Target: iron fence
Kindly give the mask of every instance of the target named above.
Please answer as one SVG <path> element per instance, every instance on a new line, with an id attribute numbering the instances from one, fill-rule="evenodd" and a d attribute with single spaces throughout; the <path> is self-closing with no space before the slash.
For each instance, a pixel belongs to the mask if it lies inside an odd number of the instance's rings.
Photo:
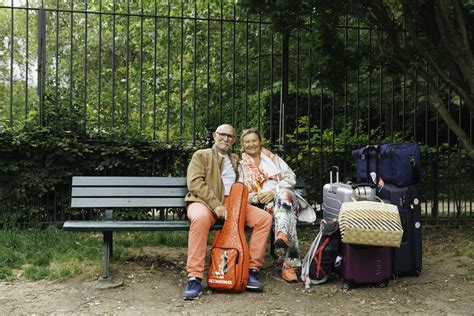
<path id="1" fill-rule="evenodd" d="M 135 1 L 127 0 L 41 1 L 0 1 L 0 53 L 0 121 L 6 128 L 18 129 L 54 125 L 55 121 L 48 120 L 48 113 L 77 116 L 80 130 L 94 140 L 116 130 L 125 130 L 127 134 L 137 135 L 143 141 L 198 146 L 207 133 L 206 127 L 215 127 L 223 122 L 235 125 L 237 132 L 252 125 L 263 131 L 267 145 L 284 156 L 297 173 L 306 176 L 312 202 L 320 203 L 322 185 L 329 181 L 328 172 L 330 165 L 339 164 L 343 180 L 353 180 L 355 169 L 350 153 L 353 148 L 380 141 L 417 142 L 422 145 L 424 166 L 429 176 L 421 185 L 424 218 L 453 220 L 473 216 L 473 190 L 474 163 L 464 155 L 457 139 L 440 118 L 425 96 L 429 91 L 428 85 L 419 78 L 391 72 L 376 56 L 374 33 L 384 31 L 370 28 L 347 16 L 338 27 L 344 51 L 363 47 L 367 53 L 331 72 L 324 69 L 323 56 L 317 55 L 310 43 L 320 35 L 312 26 L 312 17 L 307 18 L 306 27 L 285 35 L 273 31 L 270 24 L 259 16 L 250 15 L 233 2 L 193 1 Z M 60 221 L 71 214 L 67 208 L 68 184 L 67 180 L 60 187 L 37 200 L 44 214 L 40 221 Z M 450 112 L 469 133 L 471 144 L 473 137 L 473 116 L 454 93 L 440 85 Z M 20 212 L 22 201 L 10 201 L 12 207 Z M 184 174 L 185 163 L 173 173 Z"/>

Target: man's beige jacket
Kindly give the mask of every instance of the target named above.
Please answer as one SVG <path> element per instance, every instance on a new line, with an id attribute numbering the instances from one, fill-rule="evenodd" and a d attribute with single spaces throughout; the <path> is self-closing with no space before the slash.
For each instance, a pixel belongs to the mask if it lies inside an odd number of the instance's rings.
<path id="1" fill-rule="evenodd" d="M 212 148 L 199 150 L 194 153 L 187 169 L 187 184 L 189 192 L 185 198 L 186 203 L 199 202 L 205 205 L 213 211 L 217 207 L 223 205 L 224 197 L 224 186 L 221 177 L 224 164 L 224 159 L 218 152 L 214 145 Z M 238 176 L 238 162 L 239 158 L 237 154 L 229 153 L 229 156 L 236 174 L 236 181 Z"/>

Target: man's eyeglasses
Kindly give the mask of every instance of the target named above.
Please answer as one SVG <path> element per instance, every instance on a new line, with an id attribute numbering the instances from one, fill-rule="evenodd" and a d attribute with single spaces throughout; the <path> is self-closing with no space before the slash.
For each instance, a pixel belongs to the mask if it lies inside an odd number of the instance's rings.
<path id="1" fill-rule="evenodd" d="M 221 139 L 227 138 L 229 139 L 233 139 L 234 137 L 234 136 L 229 134 L 217 132 L 215 132 L 219 137 Z"/>

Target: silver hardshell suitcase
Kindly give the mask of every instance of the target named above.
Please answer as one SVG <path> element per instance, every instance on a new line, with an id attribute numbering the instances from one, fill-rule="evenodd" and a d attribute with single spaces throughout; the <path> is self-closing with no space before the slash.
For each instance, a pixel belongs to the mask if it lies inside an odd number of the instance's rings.
<path id="1" fill-rule="evenodd" d="M 339 211 L 342 203 L 352 201 L 351 197 L 361 198 L 368 200 L 375 200 L 375 189 L 370 184 L 364 183 L 360 184 L 350 183 L 343 183 L 339 182 L 339 170 L 337 166 L 332 166 L 330 172 L 330 183 L 325 184 L 323 188 L 323 202 L 322 206 L 324 219 L 328 222 L 334 218 L 337 220 L 339 215 Z M 336 182 L 333 182 L 333 172 L 336 176 Z"/>

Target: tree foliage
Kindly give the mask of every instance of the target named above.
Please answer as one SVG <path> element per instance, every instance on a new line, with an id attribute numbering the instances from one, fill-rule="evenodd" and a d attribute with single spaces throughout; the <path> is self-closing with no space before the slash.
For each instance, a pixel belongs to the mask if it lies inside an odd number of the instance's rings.
<path id="1" fill-rule="evenodd" d="M 15 9 L 0 8 L 0 33 L 4 39 L 0 44 L 0 81 L 2 100 L 0 104 L 0 119 L 8 125 L 21 126 L 29 120 L 40 120 L 45 108 L 57 110 L 61 107 L 69 110 L 74 109 L 82 113 L 80 120 L 85 130 L 104 132 L 111 129 L 139 130 L 150 139 L 166 141 L 195 141 L 206 132 L 203 125 L 216 126 L 223 122 L 229 122 L 240 128 L 257 125 L 262 118 L 257 115 L 259 103 L 254 97 L 267 84 L 270 55 L 261 58 L 258 51 L 268 51 L 271 44 L 268 28 L 255 17 L 247 17 L 240 7 L 230 2 L 198 1 L 64 1 L 47 0 L 39 2 L 29 2 L 29 8 L 42 5 L 46 10 L 45 66 L 46 74 L 44 108 L 36 94 L 38 79 L 38 10 L 26 10 L 26 2 L 18 1 Z"/>
<path id="2" fill-rule="evenodd" d="M 341 65 L 348 67 L 355 64 L 346 59 L 364 53 L 360 46 L 353 56 L 349 56 L 341 43 L 341 33 L 336 31 L 338 25 L 342 25 L 349 17 L 354 18 L 371 28 L 378 48 L 378 56 L 374 56 L 389 67 L 389 71 L 402 73 L 417 81 L 420 77 L 427 85 L 429 103 L 454 133 L 471 158 L 474 158 L 474 148 L 468 133 L 468 128 L 464 127 L 453 117 L 448 108 L 451 99 L 446 100 L 443 93 L 447 89 L 459 97 L 470 113 L 474 112 L 474 5 L 471 1 L 453 0 L 415 0 L 387 1 L 375 0 L 355 1 L 299 0 L 295 1 L 273 0 L 241 1 L 251 11 L 258 12 L 270 17 L 275 30 L 281 32 L 292 32 L 307 27 L 310 18 L 320 34 L 312 43 L 322 56 L 328 56 L 324 63 L 333 71 L 341 70 Z M 315 68 L 314 72 L 330 79 L 330 73 Z"/>

